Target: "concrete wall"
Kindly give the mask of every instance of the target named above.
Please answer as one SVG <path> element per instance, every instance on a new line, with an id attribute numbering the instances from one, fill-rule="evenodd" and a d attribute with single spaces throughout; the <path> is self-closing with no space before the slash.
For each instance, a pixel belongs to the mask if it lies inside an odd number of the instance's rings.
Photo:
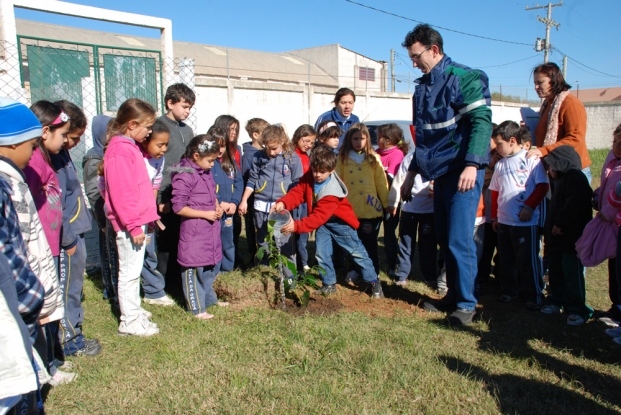
<path id="1" fill-rule="evenodd" d="M 383 76 L 382 65 L 376 61 L 351 51 L 344 48 L 338 48 L 338 71 L 340 85 L 349 87 L 358 90 L 362 90 L 381 91 L 383 82 L 382 77 Z M 375 82 L 360 80 L 360 68 L 367 68 L 375 70 Z"/>
<path id="2" fill-rule="evenodd" d="M 611 148 L 612 144 L 612 133 L 617 126 L 621 123 L 621 102 L 598 102 L 594 103 L 584 103 L 587 114 L 587 136 L 586 134 L 587 146 L 589 149 L 602 148 Z"/>

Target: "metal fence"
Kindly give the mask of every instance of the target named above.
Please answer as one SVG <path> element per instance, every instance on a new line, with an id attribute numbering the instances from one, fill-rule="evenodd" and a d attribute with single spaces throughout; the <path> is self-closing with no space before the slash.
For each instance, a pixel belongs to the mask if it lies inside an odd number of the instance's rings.
<path id="1" fill-rule="evenodd" d="M 0 95 L 18 100 L 28 105 L 40 100 L 54 101 L 64 99 L 82 108 L 90 123 L 96 114 L 115 116 L 120 104 L 131 97 L 139 98 L 151 103 L 156 110 L 163 113 L 166 107 L 163 101 L 166 86 L 178 82 L 184 82 L 194 90 L 194 61 L 187 58 L 166 63 L 159 50 L 147 50 L 113 47 L 22 36 L 18 36 L 17 45 L 0 41 Z M 88 127 L 80 144 L 70 151 L 77 169 L 81 170 L 81 161 L 85 153 L 92 145 L 91 131 Z M 186 123 L 196 129 L 196 108 Z"/>

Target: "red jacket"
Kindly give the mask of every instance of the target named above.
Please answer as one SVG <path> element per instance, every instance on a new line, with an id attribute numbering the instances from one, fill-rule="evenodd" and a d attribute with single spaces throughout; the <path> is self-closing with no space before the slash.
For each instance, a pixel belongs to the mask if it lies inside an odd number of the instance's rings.
<path id="1" fill-rule="evenodd" d="M 308 216 L 298 221 L 294 221 L 294 232 L 299 233 L 306 233 L 317 229 L 323 225 L 333 216 L 342 220 L 356 230 L 359 226 L 359 222 L 355 215 L 351 205 L 346 198 L 347 194 L 347 190 L 345 185 L 334 171 L 331 175 L 329 183 L 322 187 L 316 198 L 317 202 L 313 205 L 313 194 L 315 181 L 310 170 L 303 176 L 296 185 L 283 197 L 276 202 L 282 202 L 287 210 L 291 210 L 303 203 L 306 203 L 308 207 Z"/>

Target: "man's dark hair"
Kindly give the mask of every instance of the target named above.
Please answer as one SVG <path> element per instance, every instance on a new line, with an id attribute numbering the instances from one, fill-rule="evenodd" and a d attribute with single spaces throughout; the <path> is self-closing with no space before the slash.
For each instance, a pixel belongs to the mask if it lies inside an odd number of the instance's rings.
<path id="1" fill-rule="evenodd" d="M 565 80 L 561 71 L 557 64 L 550 62 L 549 63 L 545 63 L 538 66 L 533 70 L 533 74 L 537 74 L 540 73 L 550 78 L 551 90 L 556 96 L 561 92 L 569 90 L 572 86 L 568 84 Z"/>
<path id="2" fill-rule="evenodd" d="M 164 122 L 160 120 L 156 120 L 154 124 L 152 125 L 151 130 L 152 131 L 147 138 L 147 141 L 149 141 L 153 138 L 158 134 L 165 133 L 170 134 L 170 131 L 168 127 Z"/>
<path id="3" fill-rule="evenodd" d="M 335 154 L 333 149 L 325 145 L 319 145 L 312 151 L 310 156 L 310 160 L 311 170 L 324 173 L 334 171 L 336 167 L 337 163 L 337 155 Z"/>
<path id="4" fill-rule="evenodd" d="M 513 121 L 505 121 L 493 130 L 493 137 L 495 138 L 499 136 L 501 137 L 503 141 L 509 142 L 511 137 L 515 138 L 520 144 L 520 139 L 519 135 L 520 125 Z"/>
<path id="5" fill-rule="evenodd" d="M 178 83 L 169 86 L 166 91 L 164 101 L 167 107 L 169 99 L 174 104 L 180 102 L 182 98 L 184 101 L 192 106 L 195 104 L 196 97 L 194 91 L 186 85 L 182 83 Z"/>
<path id="6" fill-rule="evenodd" d="M 411 31 L 407 34 L 403 43 L 402 44 L 403 47 L 408 48 L 414 44 L 414 43 L 418 42 L 427 47 L 430 47 L 435 44 L 438 48 L 440 53 L 444 55 L 443 46 L 443 41 L 442 37 L 439 32 L 434 29 L 428 24 L 419 24 Z"/>

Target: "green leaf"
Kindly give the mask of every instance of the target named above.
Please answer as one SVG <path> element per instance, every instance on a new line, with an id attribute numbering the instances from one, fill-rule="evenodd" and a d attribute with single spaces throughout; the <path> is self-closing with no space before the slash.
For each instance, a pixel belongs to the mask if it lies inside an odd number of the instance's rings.
<path id="1" fill-rule="evenodd" d="M 305 307 L 307 307 L 310 299 L 310 293 L 309 291 L 305 291 L 300 299 L 300 303 Z"/>
<path id="2" fill-rule="evenodd" d="M 265 249 L 264 247 L 260 247 L 257 252 L 257 254 L 256 254 L 259 261 L 263 260 L 263 258 L 265 254 Z"/>
<path id="3" fill-rule="evenodd" d="M 296 275 L 296 264 L 290 260 L 289 259 L 288 257 L 285 257 L 286 265 L 289 270 L 294 274 L 292 275 Z"/>

